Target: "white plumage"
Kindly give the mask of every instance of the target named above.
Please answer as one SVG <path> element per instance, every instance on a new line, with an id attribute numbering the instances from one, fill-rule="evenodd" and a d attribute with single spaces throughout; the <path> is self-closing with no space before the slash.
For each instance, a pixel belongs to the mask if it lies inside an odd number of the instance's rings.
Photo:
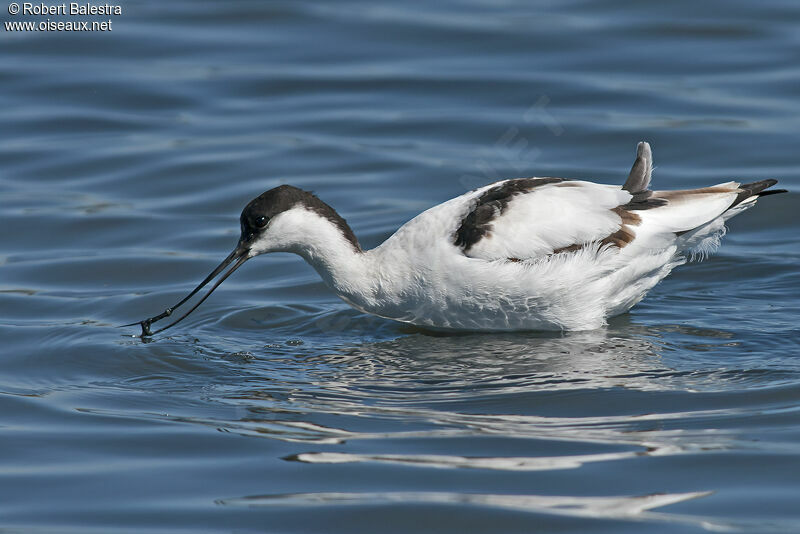
<path id="1" fill-rule="evenodd" d="M 724 220 L 752 206 L 759 196 L 781 191 L 764 191 L 776 183 L 773 179 L 742 185 L 734 181 L 701 189 L 681 191 L 650 191 L 652 156 L 648 143 L 638 144 L 636 161 L 624 186 L 618 186 L 555 178 L 523 178 L 490 184 L 433 207 L 408 222 L 380 246 L 363 252 L 349 227 L 334 210 L 309 193 L 289 186 L 276 187 L 253 200 L 242 213 L 242 236 L 236 250 L 181 305 L 234 259 L 240 259 L 207 294 L 247 259 L 266 252 L 295 252 L 307 260 L 336 294 L 357 309 L 386 318 L 431 328 L 465 330 L 581 330 L 602 327 L 608 318 L 626 312 L 674 268 L 696 254 L 703 256 L 715 248 L 725 231 Z M 142 322 L 143 332 L 150 335 L 149 324 L 171 314 L 172 309 Z"/>

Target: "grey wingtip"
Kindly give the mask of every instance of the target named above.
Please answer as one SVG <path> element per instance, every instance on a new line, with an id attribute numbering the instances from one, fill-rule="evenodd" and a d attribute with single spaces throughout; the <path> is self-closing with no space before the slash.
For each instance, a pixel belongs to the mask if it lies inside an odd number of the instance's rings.
<path id="1" fill-rule="evenodd" d="M 652 173 L 652 165 L 653 161 L 651 148 L 648 142 L 642 141 L 637 144 L 637 156 L 626 181 L 622 188 L 631 193 L 635 193 L 648 190 Z"/>

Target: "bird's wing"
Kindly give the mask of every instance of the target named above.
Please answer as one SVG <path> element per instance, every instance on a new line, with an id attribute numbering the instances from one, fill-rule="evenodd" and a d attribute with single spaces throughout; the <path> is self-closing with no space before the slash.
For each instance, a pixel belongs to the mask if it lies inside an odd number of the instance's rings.
<path id="1" fill-rule="evenodd" d="M 721 227 L 724 220 L 753 204 L 757 197 L 784 191 L 766 189 L 775 184 L 776 180 L 764 180 L 743 185 L 737 182 L 729 182 L 706 188 L 678 191 L 651 191 L 649 187 L 652 171 L 652 153 L 648 143 L 642 142 L 637 147 L 637 157 L 626 181 L 622 187 L 556 178 L 523 178 L 501 181 L 476 191 L 467 197 L 468 202 L 452 241 L 468 257 L 488 260 L 533 260 L 561 253 L 572 252 L 593 244 L 601 248 L 615 247 L 619 250 L 662 249 L 676 242 L 679 237 L 714 223 Z"/>
<path id="2" fill-rule="evenodd" d="M 632 199 L 633 195 L 617 186 L 602 185 L 589 182 L 565 180 L 556 178 L 521 178 L 495 183 L 475 195 L 454 236 L 454 243 L 469 257 L 490 260 L 504 259 L 517 260 L 537 259 L 551 254 L 570 251 L 589 243 L 606 240 L 609 244 L 615 239 L 624 241 L 627 237 L 620 234 L 630 216 L 622 207 Z"/>

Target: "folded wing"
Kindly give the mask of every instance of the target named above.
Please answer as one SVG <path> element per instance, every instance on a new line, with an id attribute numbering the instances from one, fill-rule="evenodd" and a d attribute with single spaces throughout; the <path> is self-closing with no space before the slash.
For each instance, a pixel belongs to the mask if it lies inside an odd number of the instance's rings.
<path id="1" fill-rule="evenodd" d="M 743 185 L 737 182 L 729 182 L 705 188 L 679 191 L 651 191 L 649 187 L 652 174 L 652 153 L 648 143 L 642 142 L 637 145 L 637 156 L 626 182 L 620 187 L 559 178 L 522 178 L 502 181 L 477 191 L 454 236 L 454 242 L 466 256 L 479 259 L 521 261 L 541 259 L 550 255 L 573 252 L 589 245 L 621 249 L 664 248 L 674 243 L 683 235 L 700 230 L 709 224 L 721 228 L 724 220 L 753 205 L 757 197 L 784 191 L 766 189 L 775 184 L 776 180 L 764 180 Z"/>

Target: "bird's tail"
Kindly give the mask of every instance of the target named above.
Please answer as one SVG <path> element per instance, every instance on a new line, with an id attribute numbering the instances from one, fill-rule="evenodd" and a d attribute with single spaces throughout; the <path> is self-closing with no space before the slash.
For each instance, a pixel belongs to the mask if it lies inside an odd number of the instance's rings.
<path id="1" fill-rule="evenodd" d="M 688 254 L 690 261 L 702 260 L 719 247 L 721 238 L 726 234 L 725 221 L 753 206 L 759 197 L 788 192 L 784 189 L 767 189 L 777 184 L 777 180 L 767 179 L 750 183 L 742 184 L 737 187 L 739 193 L 733 202 L 720 216 L 697 228 L 681 236 L 680 243 L 684 251 Z"/>
<path id="2" fill-rule="evenodd" d="M 734 208 L 739 205 L 745 203 L 754 203 L 758 198 L 774 194 L 786 193 L 788 191 L 784 189 L 775 189 L 771 190 L 767 189 L 779 183 L 774 179 L 768 179 L 739 185 L 740 192 L 734 202 L 730 207 L 729 210 Z"/>

